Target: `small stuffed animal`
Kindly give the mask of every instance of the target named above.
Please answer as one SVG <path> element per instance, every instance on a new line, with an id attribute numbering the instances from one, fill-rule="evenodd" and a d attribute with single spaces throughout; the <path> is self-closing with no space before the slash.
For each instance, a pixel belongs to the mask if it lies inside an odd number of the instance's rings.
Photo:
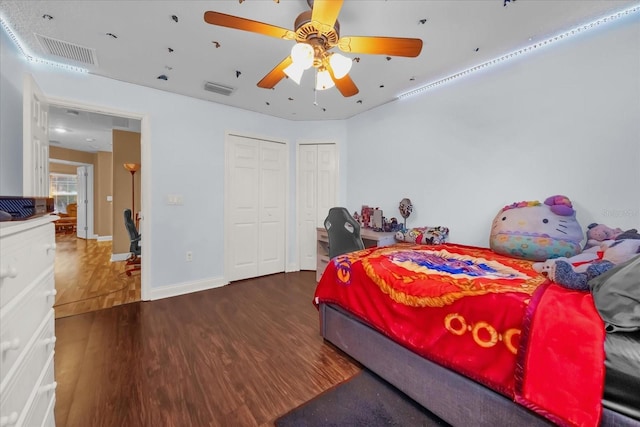
<path id="1" fill-rule="evenodd" d="M 570 258 L 551 259 L 541 263 L 534 263 L 533 268 L 545 275 L 554 282 L 569 289 L 582 290 L 589 290 L 588 281 L 597 276 L 607 271 L 616 265 L 627 261 L 640 253 L 640 239 L 625 239 L 614 241 L 610 240 L 602 243 L 598 250 L 589 249 L 582 253 Z"/>
<path id="2" fill-rule="evenodd" d="M 556 262 L 560 261 L 564 261 L 570 264 L 576 273 L 582 273 L 586 272 L 588 266 L 595 261 L 602 259 L 604 252 L 608 246 L 614 243 L 614 240 L 609 240 L 600 242 L 600 246 L 594 246 L 589 248 L 578 254 L 571 257 L 562 257 L 554 258 L 541 262 L 537 262 L 532 265 L 533 269 L 548 276 L 550 270 L 555 266 Z"/>
<path id="3" fill-rule="evenodd" d="M 595 246 L 599 246 L 602 241 L 609 240 L 636 239 L 640 239 L 640 234 L 637 229 L 632 229 L 625 231 L 619 228 L 611 228 L 604 224 L 592 223 L 587 228 L 586 234 L 587 240 L 585 245 L 585 249 Z"/>
<path id="4" fill-rule="evenodd" d="M 616 265 L 609 261 L 603 260 L 589 265 L 585 273 L 578 273 L 574 272 L 570 264 L 564 261 L 559 261 L 555 263 L 552 280 L 556 283 L 561 285 L 566 288 L 570 289 L 587 291 L 589 288 L 588 281 L 595 277 L 596 277 L 614 267 Z"/>

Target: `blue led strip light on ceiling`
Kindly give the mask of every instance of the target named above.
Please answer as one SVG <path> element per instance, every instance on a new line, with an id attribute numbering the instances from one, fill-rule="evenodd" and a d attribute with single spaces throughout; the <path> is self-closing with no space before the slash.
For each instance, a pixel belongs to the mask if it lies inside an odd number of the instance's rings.
<path id="1" fill-rule="evenodd" d="M 19 39 L 6 22 L 4 18 L 0 17 L 0 24 L 4 29 L 7 34 L 11 39 L 20 51 L 25 57 L 29 62 L 46 65 L 71 71 L 82 73 L 88 73 L 87 69 L 81 67 L 65 64 L 60 63 L 40 58 L 30 54 L 23 46 Z"/>
<path id="2" fill-rule="evenodd" d="M 544 40 L 501 56 L 444 78 L 402 94 L 396 98 L 402 99 L 416 95 L 470 74 L 509 60 L 550 45 L 561 40 L 566 40 L 572 37 L 598 27 L 604 24 L 608 24 L 617 20 L 628 16 L 634 13 L 640 12 L 640 4 L 630 8 L 579 26 Z"/>

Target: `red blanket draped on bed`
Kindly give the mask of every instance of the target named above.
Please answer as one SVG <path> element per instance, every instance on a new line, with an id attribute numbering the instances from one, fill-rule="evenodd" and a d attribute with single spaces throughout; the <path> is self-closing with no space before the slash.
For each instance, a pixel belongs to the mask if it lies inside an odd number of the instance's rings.
<path id="1" fill-rule="evenodd" d="M 556 285 L 546 283 L 545 278 L 532 269 L 532 263 L 496 254 L 488 249 L 452 244 L 430 246 L 406 245 L 368 249 L 334 258 L 327 268 L 316 290 L 316 302 L 334 303 L 354 314 L 396 342 L 431 360 L 467 376 L 511 398 L 559 424 L 570 425 L 598 425 L 604 374 L 603 332 L 602 323 L 593 305 L 590 294 L 567 290 Z"/>

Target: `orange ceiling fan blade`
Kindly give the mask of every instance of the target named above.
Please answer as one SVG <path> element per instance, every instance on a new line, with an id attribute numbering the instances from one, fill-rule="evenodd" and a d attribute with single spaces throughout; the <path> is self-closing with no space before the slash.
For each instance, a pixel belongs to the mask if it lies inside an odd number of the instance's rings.
<path id="1" fill-rule="evenodd" d="M 281 62 L 277 65 L 264 77 L 258 82 L 257 86 L 263 88 L 267 89 L 271 89 L 283 79 L 286 75 L 283 70 L 293 63 L 291 56 L 288 56 Z"/>
<path id="2" fill-rule="evenodd" d="M 341 79 L 334 79 L 334 84 L 335 82 L 336 87 L 344 97 L 350 97 L 359 93 L 359 90 L 353 81 L 348 74 Z"/>
<path id="3" fill-rule="evenodd" d="M 287 29 L 280 27 L 260 22 L 212 11 L 207 11 L 204 15 L 205 22 L 214 25 L 220 26 L 252 32 L 272 37 L 292 40 L 295 39 L 295 33 Z"/>
<path id="4" fill-rule="evenodd" d="M 349 37 L 343 37 L 339 39 L 338 44 L 339 49 L 345 52 L 369 54 L 378 54 L 394 56 L 415 57 L 419 55 L 421 51 L 423 43 L 421 39 L 409 38 L 354 36 Z"/>
<path id="5" fill-rule="evenodd" d="M 329 73 L 336 87 L 344 97 L 348 97 L 358 94 L 359 90 L 353 81 L 348 74 L 340 79 L 336 78 L 330 64 L 326 63 L 325 67 Z"/>
<path id="6" fill-rule="evenodd" d="M 343 0 L 313 0 L 312 16 L 310 20 L 319 22 L 319 23 L 333 27 L 337 19 L 343 4 Z"/>

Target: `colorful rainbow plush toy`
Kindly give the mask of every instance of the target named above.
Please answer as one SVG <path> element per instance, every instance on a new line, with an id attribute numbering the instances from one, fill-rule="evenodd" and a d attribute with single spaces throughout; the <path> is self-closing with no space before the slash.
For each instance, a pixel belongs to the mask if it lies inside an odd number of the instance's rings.
<path id="1" fill-rule="evenodd" d="M 583 237 L 582 229 L 576 218 L 576 213 L 568 197 L 561 195 L 556 195 L 547 198 L 543 203 L 536 201 L 529 201 L 514 203 L 503 208 L 494 218 L 490 235 L 490 247 L 495 252 L 512 257 L 535 261 L 543 261 L 554 258 L 563 257 L 568 258 L 578 254 L 582 251 L 581 244 Z"/>

